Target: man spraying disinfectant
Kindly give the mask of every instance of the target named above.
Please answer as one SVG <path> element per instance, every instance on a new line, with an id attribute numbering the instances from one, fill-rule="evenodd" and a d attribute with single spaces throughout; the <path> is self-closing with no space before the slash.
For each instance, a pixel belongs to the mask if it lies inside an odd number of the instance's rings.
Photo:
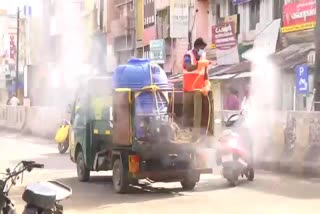
<path id="1" fill-rule="evenodd" d="M 209 103 L 208 114 L 208 125 L 206 134 L 213 134 L 213 129 L 212 120 L 209 119 L 213 117 L 212 104 L 212 97 L 209 98 L 208 95 L 211 85 L 209 81 L 208 75 L 207 68 L 210 63 L 206 58 L 206 54 L 204 50 L 207 45 L 201 37 L 195 40 L 193 49 L 188 51 L 184 56 L 183 63 L 182 68 L 183 66 L 183 116 L 184 114 L 183 123 L 183 127 L 193 127 L 193 133 L 197 136 L 199 136 L 201 132 L 201 122 L 203 111 L 202 113 L 203 108 L 202 104 L 203 102 L 202 98 L 207 96 Z"/>

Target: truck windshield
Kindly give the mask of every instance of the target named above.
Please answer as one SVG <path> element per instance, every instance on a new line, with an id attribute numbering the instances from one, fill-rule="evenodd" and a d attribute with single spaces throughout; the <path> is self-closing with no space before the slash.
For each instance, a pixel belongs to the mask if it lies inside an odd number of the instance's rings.
<path id="1" fill-rule="evenodd" d="M 90 99 L 90 103 L 91 109 L 90 107 L 91 118 L 94 120 L 112 120 L 112 87 L 111 89 L 112 84 L 111 79 L 108 79 L 102 78 L 100 79 L 95 79 L 89 80 L 88 85 L 88 91 Z"/>

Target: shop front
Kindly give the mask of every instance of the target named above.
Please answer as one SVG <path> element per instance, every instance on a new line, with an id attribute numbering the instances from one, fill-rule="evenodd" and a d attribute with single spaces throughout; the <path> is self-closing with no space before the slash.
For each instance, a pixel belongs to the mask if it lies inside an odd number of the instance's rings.
<path id="1" fill-rule="evenodd" d="M 308 111 L 312 110 L 313 102 L 313 82 L 315 59 L 315 43 L 314 30 L 316 23 L 316 0 L 290 0 L 284 5 L 283 10 L 281 33 L 281 44 L 283 48 L 275 58 L 281 66 L 284 71 L 282 75 L 285 82 L 283 85 L 283 100 L 282 105 L 284 110 L 301 110 Z M 300 68 L 305 68 L 305 78 L 301 80 L 299 72 Z M 299 90 L 305 81 L 306 89 L 303 93 Z"/>

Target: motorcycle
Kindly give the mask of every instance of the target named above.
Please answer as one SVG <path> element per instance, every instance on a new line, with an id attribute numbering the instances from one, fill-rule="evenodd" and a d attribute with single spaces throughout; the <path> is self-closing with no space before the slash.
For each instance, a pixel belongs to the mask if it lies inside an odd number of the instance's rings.
<path id="1" fill-rule="evenodd" d="M 222 136 L 218 142 L 218 147 L 216 156 L 217 160 L 217 165 L 222 167 L 222 173 L 223 177 L 227 179 L 227 180 L 231 186 L 238 186 L 239 177 L 246 177 L 250 181 L 254 181 L 254 171 L 252 157 L 251 147 L 243 141 L 248 141 L 248 139 L 245 139 L 231 129 L 228 129 L 223 132 Z M 227 121 L 225 122 L 225 126 L 229 128 L 233 126 L 237 122 L 241 119 L 242 113 L 238 114 L 235 114 L 229 117 Z"/>
<path id="2" fill-rule="evenodd" d="M 10 168 L 6 169 L 6 173 L 2 173 L 3 176 L 4 174 L 4 179 L 0 179 L 0 188 L 1 192 L 0 197 L 0 213 L 3 214 L 15 214 L 16 212 L 14 205 L 14 204 L 9 197 L 9 192 L 12 186 L 17 184 L 16 183 L 17 179 L 18 180 L 20 175 L 25 171 L 27 171 L 31 172 L 33 168 L 43 168 L 42 164 L 35 163 L 34 161 L 21 161 L 11 172 Z"/>
<path id="3" fill-rule="evenodd" d="M 66 153 L 69 148 L 69 133 L 70 123 L 69 121 L 64 119 L 57 132 L 55 138 L 55 140 L 58 144 L 58 150 L 60 154 L 62 154 Z"/>
<path id="4" fill-rule="evenodd" d="M 71 196 L 72 194 L 72 189 L 58 182 L 54 181 L 50 181 L 46 182 L 40 182 L 28 185 L 27 186 L 23 194 L 22 199 L 27 203 L 23 211 L 23 214 L 63 214 L 63 206 L 58 204 L 63 200 Z M 15 214 L 17 213 L 15 209 L 13 201 L 9 197 L 9 193 L 12 186 L 16 184 L 17 180 L 21 177 L 21 183 L 23 178 L 23 173 L 26 171 L 31 172 L 35 168 L 44 168 L 44 165 L 37 163 L 33 161 L 21 161 L 13 170 L 7 169 L 5 174 L 3 172 L 4 179 L 0 180 L 0 187 L 1 191 L 0 198 L 0 214 Z"/>

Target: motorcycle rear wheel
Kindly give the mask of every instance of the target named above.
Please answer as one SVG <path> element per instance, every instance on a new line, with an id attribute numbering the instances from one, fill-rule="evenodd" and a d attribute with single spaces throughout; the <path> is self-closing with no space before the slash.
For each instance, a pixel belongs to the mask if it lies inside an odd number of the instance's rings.
<path id="1" fill-rule="evenodd" d="M 236 187 L 238 185 L 239 181 L 239 174 L 237 172 L 233 171 L 231 176 L 227 178 L 226 178 L 229 183 L 231 187 Z"/>
<path id="2" fill-rule="evenodd" d="M 253 168 L 249 168 L 246 174 L 245 174 L 248 181 L 253 181 L 254 179 L 254 175 L 255 177 L 254 173 L 254 169 Z"/>

